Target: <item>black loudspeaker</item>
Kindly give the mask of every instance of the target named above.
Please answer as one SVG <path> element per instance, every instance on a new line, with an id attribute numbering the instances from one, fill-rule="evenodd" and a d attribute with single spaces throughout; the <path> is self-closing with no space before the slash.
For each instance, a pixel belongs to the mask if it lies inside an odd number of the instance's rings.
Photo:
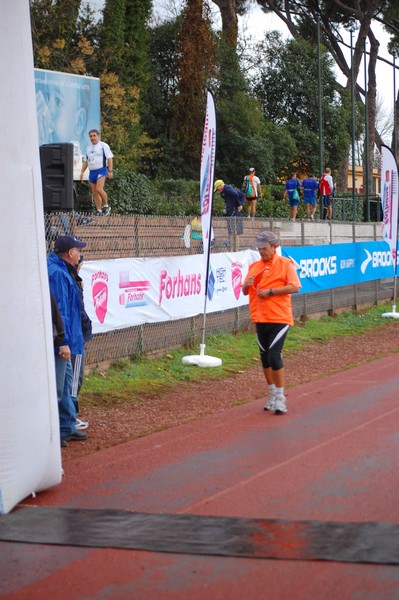
<path id="1" fill-rule="evenodd" d="M 73 175 L 73 157 L 74 147 L 72 143 L 61 143 L 59 144 L 47 144 L 40 146 L 40 155 L 43 195 L 44 209 L 49 211 L 74 210 Z"/>

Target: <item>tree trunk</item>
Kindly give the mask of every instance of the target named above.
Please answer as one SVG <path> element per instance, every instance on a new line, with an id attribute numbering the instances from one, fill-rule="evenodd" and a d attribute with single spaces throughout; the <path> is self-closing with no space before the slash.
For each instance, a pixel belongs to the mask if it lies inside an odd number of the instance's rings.
<path id="1" fill-rule="evenodd" d="M 212 0 L 219 8 L 221 13 L 223 38 L 226 44 L 235 49 L 237 45 L 238 33 L 238 26 L 237 7 L 236 0 Z"/>
<path id="2" fill-rule="evenodd" d="M 396 160 L 398 160 L 398 155 L 399 155 L 398 151 L 399 145 L 398 139 L 399 133 L 399 90 L 398 90 L 395 102 L 394 116 L 395 122 L 395 126 L 392 133 L 392 137 L 391 148 Z M 396 133 L 396 141 L 394 138 Z M 395 147 L 396 144 L 396 149 Z"/>
<path id="3" fill-rule="evenodd" d="M 334 182 L 336 184 L 336 188 L 337 192 L 348 191 L 348 180 L 349 166 L 349 162 L 346 158 L 341 164 L 338 172 L 338 176 Z M 349 152 L 349 147 L 348 150 Z"/>
<path id="4" fill-rule="evenodd" d="M 379 47 L 379 44 L 370 28 L 369 34 L 370 48 L 368 71 L 367 102 L 368 111 L 366 115 L 368 132 L 368 138 L 367 149 L 365 145 L 365 154 L 363 162 L 363 192 L 373 193 L 372 184 L 373 179 L 372 175 L 373 171 L 375 139 L 376 139 L 375 127 L 377 104 L 376 100 L 377 96 L 376 71 L 376 65 Z"/>

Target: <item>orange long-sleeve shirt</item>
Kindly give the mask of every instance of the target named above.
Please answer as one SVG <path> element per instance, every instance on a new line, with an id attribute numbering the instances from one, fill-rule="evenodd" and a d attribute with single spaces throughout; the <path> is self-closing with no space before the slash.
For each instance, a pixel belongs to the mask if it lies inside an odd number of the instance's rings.
<path id="1" fill-rule="evenodd" d="M 291 294 L 274 295 L 267 298 L 260 298 L 257 294 L 257 289 L 280 288 L 289 285 L 301 286 L 300 282 L 291 259 L 275 254 L 271 261 L 267 262 L 260 260 L 250 265 L 248 273 L 248 276 L 254 275 L 254 284 L 248 288 L 250 314 L 251 318 L 254 323 L 279 323 L 293 325 L 294 323 L 292 309 Z"/>

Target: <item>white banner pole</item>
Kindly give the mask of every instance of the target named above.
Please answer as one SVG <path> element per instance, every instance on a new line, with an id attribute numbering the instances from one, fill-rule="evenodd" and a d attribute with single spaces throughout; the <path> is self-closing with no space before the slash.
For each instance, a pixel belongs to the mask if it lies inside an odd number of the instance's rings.
<path id="1" fill-rule="evenodd" d="M 222 363 L 221 359 L 205 355 L 206 311 L 208 294 L 209 276 L 210 250 L 212 235 L 212 215 L 214 171 L 216 151 L 216 112 L 214 99 L 212 94 L 208 89 L 207 94 L 207 101 L 205 121 L 201 155 L 200 182 L 200 199 L 203 249 L 205 261 L 205 290 L 203 319 L 202 342 L 200 345 L 200 355 L 183 357 L 182 364 L 190 364 L 205 367 L 211 367 L 220 366 Z"/>

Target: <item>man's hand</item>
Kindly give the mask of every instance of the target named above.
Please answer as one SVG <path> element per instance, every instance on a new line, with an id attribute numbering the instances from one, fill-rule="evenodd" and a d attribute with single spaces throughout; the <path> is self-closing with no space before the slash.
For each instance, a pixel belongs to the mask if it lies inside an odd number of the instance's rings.
<path id="1" fill-rule="evenodd" d="M 82 183 L 84 175 L 84 174 L 86 170 L 88 165 L 86 161 L 82 161 L 82 166 L 80 176 L 80 180 Z"/>
<path id="2" fill-rule="evenodd" d="M 246 277 L 242 285 L 242 288 L 244 293 L 253 285 L 254 281 L 254 276 L 252 275 Z"/>
<path id="3" fill-rule="evenodd" d="M 257 292 L 258 297 L 265 299 L 271 296 L 269 287 L 265 289 L 258 289 Z"/>
<path id="4" fill-rule="evenodd" d="M 67 345 L 63 346 L 62 345 L 59 349 L 59 353 L 60 357 L 64 359 L 66 361 L 70 360 L 71 356 L 71 352 L 69 346 Z"/>

